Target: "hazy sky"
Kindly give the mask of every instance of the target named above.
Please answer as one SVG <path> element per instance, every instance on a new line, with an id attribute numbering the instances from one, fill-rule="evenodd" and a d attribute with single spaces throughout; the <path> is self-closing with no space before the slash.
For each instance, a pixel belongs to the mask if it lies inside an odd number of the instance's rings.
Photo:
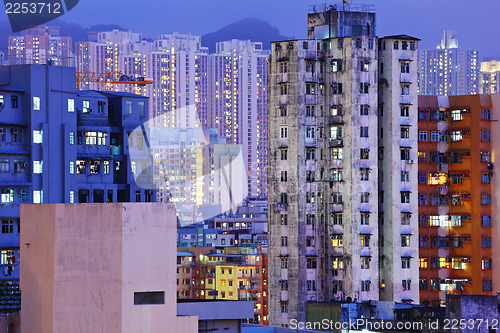
<path id="1" fill-rule="evenodd" d="M 311 0 L 213 0 L 209 1 L 191 0 L 80 0 L 79 4 L 71 11 L 61 18 L 67 21 L 79 23 L 85 26 L 94 24 L 115 23 L 150 37 L 175 31 L 202 34 L 216 30 L 228 24 L 243 18 L 254 17 L 268 21 L 279 29 L 283 35 L 301 38 L 306 36 L 307 13 L 309 5 L 322 2 Z M 376 6 L 377 18 L 377 36 L 406 33 L 423 39 L 421 47 L 434 47 L 441 38 L 443 29 L 452 29 L 458 32 L 460 46 L 479 49 L 482 56 L 500 56 L 500 0 L 348 0 L 355 4 L 372 4 Z"/>

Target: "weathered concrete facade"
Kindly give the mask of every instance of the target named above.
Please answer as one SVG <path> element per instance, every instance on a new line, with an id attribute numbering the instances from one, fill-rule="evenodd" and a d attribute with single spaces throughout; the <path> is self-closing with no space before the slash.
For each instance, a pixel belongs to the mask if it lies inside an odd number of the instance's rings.
<path id="1" fill-rule="evenodd" d="M 415 283 L 410 293 L 402 293 L 402 279 L 418 281 L 417 259 L 410 258 L 409 268 L 402 272 L 402 256 L 417 257 L 418 250 L 415 236 L 418 231 L 415 217 L 405 220 L 405 225 L 401 227 L 401 214 L 416 214 L 416 203 L 411 203 L 416 190 L 416 170 L 411 169 L 409 160 L 401 161 L 400 146 L 412 145 L 416 140 L 416 129 L 404 132 L 409 138 L 400 139 L 402 125 L 416 117 L 415 107 L 410 109 L 411 117 L 401 117 L 400 102 L 407 98 L 416 105 L 416 89 L 412 87 L 401 97 L 403 80 L 416 81 L 416 65 L 410 65 L 408 75 L 399 73 L 401 60 L 389 50 L 380 54 L 387 62 L 386 95 L 379 96 L 379 58 L 378 41 L 372 30 L 368 35 L 352 35 L 352 37 L 284 41 L 272 43 L 272 52 L 268 60 L 268 169 L 270 320 L 271 325 L 288 325 L 291 319 L 305 320 L 305 301 L 330 302 L 346 297 L 359 300 L 418 300 L 418 288 Z M 412 45 L 409 62 L 415 58 L 416 39 L 408 36 L 400 36 L 408 47 Z M 379 130 L 385 121 L 392 125 L 387 130 L 387 140 L 379 140 Z M 390 260 L 384 259 L 385 266 L 378 264 L 384 248 L 393 249 Z M 386 117 L 378 117 L 379 102 L 388 104 Z M 402 200 L 414 186 L 414 194 L 409 196 L 410 204 L 399 204 Z M 382 279 L 392 279 L 395 283 L 380 290 Z M 410 237 L 409 246 L 401 247 L 403 232 Z M 379 210 L 388 210 L 385 226 L 379 216 Z M 409 182 L 402 183 L 402 170 L 409 171 Z M 380 171 L 387 166 L 385 181 L 379 179 Z M 372 17 L 361 12 L 359 17 L 369 20 L 364 26 L 368 26 Z M 379 149 L 387 149 L 388 155 L 382 161 Z M 314 22 L 309 21 L 309 31 L 314 30 Z"/>
<path id="2" fill-rule="evenodd" d="M 418 164 L 417 159 L 418 129 L 416 125 L 418 121 L 417 80 L 417 53 L 418 39 L 406 35 L 385 37 L 379 40 L 379 170 L 380 207 L 379 222 L 379 230 L 381 237 L 380 284 L 381 282 L 380 300 L 395 301 L 419 302 L 418 270 Z"/>

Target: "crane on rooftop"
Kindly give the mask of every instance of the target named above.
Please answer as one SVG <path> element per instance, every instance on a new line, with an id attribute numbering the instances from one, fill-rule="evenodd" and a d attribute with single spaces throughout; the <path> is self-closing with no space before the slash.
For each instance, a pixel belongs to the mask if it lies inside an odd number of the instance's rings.
<path id="1" fill-rule="evenodd" d="M 123 84 L 131 84 L 141 86 L 141 87 L 153 83 L 153 80 L 147 80 L 143 77 L 135 77 L 126 75 L 118 71 L 109 71 L 105 73 L 87 72 L 76 72 L 77 85 L 77 89 L 81 90 L 80 89 L 82 83 L 86 83 Z"/>

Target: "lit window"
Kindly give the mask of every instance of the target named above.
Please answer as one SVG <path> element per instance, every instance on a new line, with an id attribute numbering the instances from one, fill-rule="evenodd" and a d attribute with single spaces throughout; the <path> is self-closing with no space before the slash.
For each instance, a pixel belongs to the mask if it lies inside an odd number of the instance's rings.
<path id="1" fill-rule="evenodd" d="M 69 193 L 70 199 L 70 203 L 74 203 L 74 195 L 75 195 L 74 191 L 70 191 Z"/>
<path id="2" fill-rule="evenodd" d="M 70 144 L 74 144 L 75 142 L 75 132 L 70 132 L 69 135 L 69 142 Z"/>
<path id="3" fill-rule="evenodd" d="M 75 165 L 73 161 L 70 161 L 70 174 L 74 174 L 74 171 Z"/>
<path id="4" fill-rule="evenodd" d="M 33 110 L 40 110 L 40 98 L 38 97 L 33 97 Z"/>
<path id="5" fill-rule="evenodd" d="M 75 106 L 74 99 L 68 99 L 68 112 L 74 112 Z"/>
<path id="6" fill-rule="evenodd" d="M 34 130 L 33 133 L 33 143 L 40 144 L 43 142 L 43 131 L 39 130 Z"/>
<path id="7" fill-rule="evenodd" d="M 126 113 L 128 114 L 132 114 L 132 101 L 126 101 Z"/>
<path id="8" fill-rule="evenodd" d="M 14 190 L 10 188 L 3 188 L 5 189 L 1 189 L 0 200 L 1 203 L 11 203 L 13 202 L 13 198 Z"/>
<path id="9" fill-rule="evenodd" d="M 97 132 L 93 131 L 90 131 L 86 132 L 86 144 L 89 145 L 96 145 L 97 143 Z"/>
<path id="10" fill-rule="evenodd" d="M 33 191 L 33 203 L 38 204 L 44 203 L 43 202 L 43 191 Z"/>
<path id="11" fill-rule="evenodd" d="M 87 113 L 91 111 L 90 108 L 90 101 L 83 101 L 83 113 Z"/>
<path id="12" fill-rule="evenodd" d="M 41 174 L 42 173 L 43 165 L 43 161 L 33 161 L 33 173 L 37 174 Z"/>
<path id="13" fill-rule="evenodd" d="M 107 133 L 105 132 L 97 132 L 98 134 L 97 144 L 100 145 L 106 145 L 106 141 Z"/>
<path id="14" fill-rule="evenodd" d="M 363 257 L 359 258 L 361 259 L 361 269 L 368 269 L 370 268 L 370 264 L 371 258 L 369 257 Z"/>

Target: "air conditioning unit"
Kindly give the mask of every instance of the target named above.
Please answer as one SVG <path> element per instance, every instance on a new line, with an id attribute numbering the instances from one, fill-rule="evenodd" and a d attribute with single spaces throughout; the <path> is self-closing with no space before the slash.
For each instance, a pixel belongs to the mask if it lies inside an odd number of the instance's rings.
<path id="1" fill-rule="evenodd" d="M 414 160 L 408 160 L 408 164 L 414 164 Z"/>
<path id="2" fill-rule="evenodd" d="M 29 164 L 28 163 L 24 163 L 23 166 L 24 168 L 28 168 Z"/>

